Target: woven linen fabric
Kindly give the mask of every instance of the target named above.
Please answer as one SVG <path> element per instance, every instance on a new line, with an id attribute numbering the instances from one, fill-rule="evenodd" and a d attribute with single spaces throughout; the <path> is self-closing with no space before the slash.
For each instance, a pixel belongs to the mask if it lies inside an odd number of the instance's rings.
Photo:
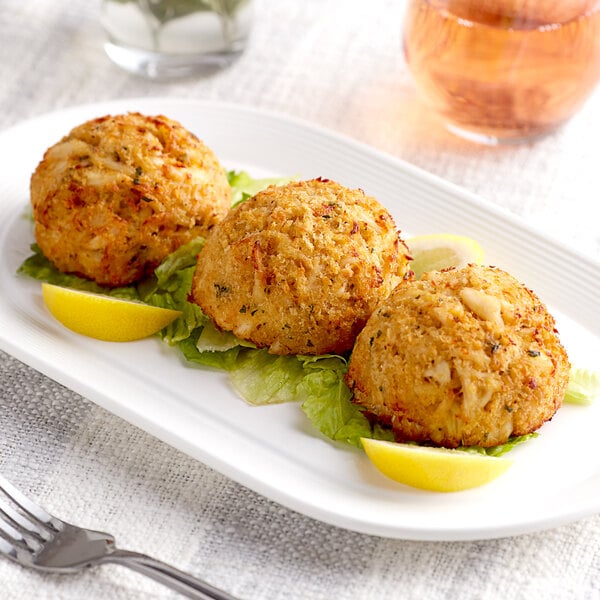
<path id="1" fill-rule="evenodd" d="M 123 548 L 145 552 L 207 580 L 244 600 L 456 599 L 600 599 L 600 517 L 593 516 L 543 532 L 502 539 L 472 542 L 413 542 L 369 536 L 329 526 L 289 510 L 241 486 L 47 378 L 0 351 L 0 471 L 53 513 L 74 523 L 111 532 Z M 31 117 L 68 106 L 117 98 L 166 96 L 224 101 L 268 109 L 334 130 L 413 163 L 462 186 L 523 217 L 538 228 L 595 257 L 600 257 L 600 232 L 596 199 L 598 184 L 596 139 L 600 129 L 600 96 L 597 92 L 567 126 L 541 141 L 514 147 L 488 148 L 466 143 L 446 133 L 418 100 L 401 53 L 402 1 L 256 0 L 254 29 L 248 47 L 236 64 L 210 77 L 159 83 L 132 76 L 112 65 L 103 52 L 98 3 L 81 0 L 29 1 L 6 0 L 0 7 L 0 130 Z M 76 575 L 56 576 L 37 574 L 0 559 L 0 599 L 123 600 L 178 598 L 163 587 L 121 567 L 106 566 Z"/>

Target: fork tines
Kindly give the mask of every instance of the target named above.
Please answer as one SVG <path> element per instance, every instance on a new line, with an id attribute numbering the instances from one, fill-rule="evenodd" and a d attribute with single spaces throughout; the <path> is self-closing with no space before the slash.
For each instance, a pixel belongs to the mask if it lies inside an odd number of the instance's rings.
<path id="1" fill-rule="evenodd" d="M 18 548 L 31 552 L 35 552 L 39 550 L 43 542 L 52 538 L 54 532 L 61 530 L 61 523 L 32 502 L 0 474 L 0 489 L 5 497 L 0 497 L 0 552 L 15 558 Z"/>

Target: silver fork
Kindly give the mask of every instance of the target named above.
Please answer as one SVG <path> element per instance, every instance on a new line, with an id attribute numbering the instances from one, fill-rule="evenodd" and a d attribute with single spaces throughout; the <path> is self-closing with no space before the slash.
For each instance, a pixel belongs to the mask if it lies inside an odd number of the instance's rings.
<path id="1" fill-rule="evenodd" d="M 29 499 L 0 474 L 0 487 L 6 498 L 0 498 L 0 553 L 24 566 L 51 573 L 75 573 L 87 567 L 109 563 L 119 564 L 151 578 L 185 596 L 198 600 L 235 600 L 232 596 L 171 566 L 146 555 L 117 548 L 112 535 L 71 525 L 49 514 Z"/>

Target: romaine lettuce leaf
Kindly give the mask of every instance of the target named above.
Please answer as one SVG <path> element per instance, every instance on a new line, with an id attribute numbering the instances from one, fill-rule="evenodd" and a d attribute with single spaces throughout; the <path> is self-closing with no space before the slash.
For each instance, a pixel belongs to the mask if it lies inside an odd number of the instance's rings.
<path id="1" fill-rule="evenodd" d="M 289 182 L 293 178 L 284 178 L 280 177 L 272 178 L 253 179 L 246 171 L 232 171 L 227 171 L 227 177 L 232 190 L 232 207 L 253 196 L 267 187 L 271 185 L 281 185 Z"/>
<path id="2" fill-rule="evenodd" d="M 300 357 L 292 356 L 282 356 L 269 354 L 265 348 L 260 350 L 247 350 L 239 355 L 237 361 L 229 373 L 229 378 L 235 390 L 248 403 L 256 406 L 270 404 L 299 401 L 303 398 L 299 393 L 299 387 L 306 374 Z"/>
<path id="3" fill-rule="evenodd" d="M 373 426 L 359 407 L 351 402 L 352 395 L 344 380 L 344 375 L 347 369 L 347 362 L 341 357 L 327 357 L 321 364 L 317 361 L 307 363 L 306 368 L 308 372 L 301 382 L 298 390 L 303 398 L 302 409 L 313 425 L 317 429 L 324 435 L 332 440 L 346 442 L 362 449 L 360 438 L 365 437 L 393 441 L 394 437 L 392 433 L 378 425 Z"/>
<path id="4" fill-rule="evenodd" d="M 197 345 L 198 339 L 202 331 L 202 327 L 198 327 L 192 331 L 188 337 L 180 340 L 176 343 L 177 348 L 181 351 L 186 360 L 193 363 L 221 370 L 229 371 L 235 367 L 242 347 L 239 345 L 222 352 L 199 351 Z"/>
<path id="5" fill-rule="evenodd" d="M 238 339 L 232 332 L 222 331 L 218 330 L 212 321 L 208 321 L 204 326 L 200 335 L 197 341 L 196 346 L 199 352 L 225 352 L 237 346 L 252 348 L 256 348 L 253 343 Z"/>
<path id="6" fill-rule="evenodd" d="M 564 400 L 567 403 L 586 405 L 591 404 L 596 397 L 600 396 L 600 374 L 599 372 L 581 368 L 573 367 L 570 372 L 567 388 Z"/>
<path id="7" fill-rule="evenodd" d="M 160 332 L 161 337 L 169 344 L 174 344 L 188 338 L 195 329 L 204 325 L 210 321 L 197 304 L 188 301 L 197 260 L 197 256 L 204 244 L 204 238 L 197 238 L 183 245 L 164 259 L 154 272 L 154 276 L 139 284 L 138 288 L 140 297 L 146 303 L 165 308 L 180 310 L 183 314 Z"/>

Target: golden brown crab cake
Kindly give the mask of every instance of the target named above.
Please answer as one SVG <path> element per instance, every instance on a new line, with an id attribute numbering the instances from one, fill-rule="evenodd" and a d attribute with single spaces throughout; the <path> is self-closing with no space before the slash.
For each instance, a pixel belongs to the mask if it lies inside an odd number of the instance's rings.
<path id="1" fill-rule="evenodd" d="M 350 360 L 347 381 L 354 394 L 354 401 L 363 406 L 381 422 L 391 425 L 399 441 L 432 442 L 437 445 L 451 447 L 474 445 L 488 447 L 504 443 L 512 436 L 533 432 L 552 417 L 561 405 L 568 380 L 570 364 L 555 328 L 555 321 L 539 298 L 512 276 L 497 268 L 470 265 L 466 268 L 426 273 L 421 279 L 398 286 L 373 314 L 357 340 Z"/>
<path id="2" fill-rule="evenodd" d="M 351 348 L 357 335 L 376 306 L 405 276 L 408 270 L 408 252 L 388 211 L 377 201 L 360 190 L 347 188 L 331 180 L 315 179 L 270 187 L 233 209 L 223 221 L 214 228 L 199 256 L 192 291 L 194 301 L 210 316 L 218 327 L 275 354 L 305 354 L 342 353 Z"/>
<path id="3" fill-rule="evenodd" d="M 163 116 L 146 116 L 136 113 L 100 117 L 79 125 L 60 141 L 48 149 L 32 176 L 30 186 L 36 241 L 47 258 L 61 271 L 78 274 L 107 286 L 126 285 L 139 279 L 156 267 L 165 256 L 196 236 L 206 235 L 214 225 L 224 217 L 230 208 L 231 192 L 224 170 L 212 151 L 179 123 Z"/>

